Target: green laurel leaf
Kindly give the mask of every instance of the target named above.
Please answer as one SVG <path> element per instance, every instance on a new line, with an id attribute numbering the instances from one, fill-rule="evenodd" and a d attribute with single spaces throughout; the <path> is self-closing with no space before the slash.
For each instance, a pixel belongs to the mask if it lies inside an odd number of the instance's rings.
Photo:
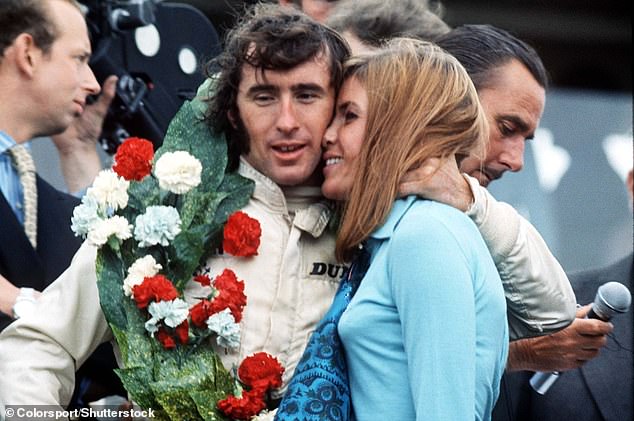
<path id="1" fill-rule="evenodd" d="M 244 177 L 236 173 L 228 173 L 219 188 L 220 191 L 227 192 L 227 196 L 218 207 L 213 217 L 215 222 L 219 224 L 224 224 L 229 216 L 234 212 L 246 206 L 253 192 L 255 185 L 254 181 Z"/>
<path id="2" fill-rule="evenodd" d="M 161 407 L 155 397 L 150 385 L 152 379 L 152 375 L 150 367 L 135 367 L 115 369 L 115 372 L 121 380 L 124 387 L 134 402 L 141 407 L 145 409 L 153 409 L 159 412 Z"/>
<path id="3" fill-rule="evenodd" d="M 111 325 L 121 330 L 125 330 L 127 325 L 127 318 L 124 308 L 120 305 L 127 297 L 124 296 L 122 286 L 125 275 L 125 271 L 124 262 L 121 258 L 121 256 L 108 247 L 104 246 L 99 251 L 97 255 L 96 264 L 97 284 L 99 292 L 99 297 L 102 309 L 106 318 Z"/>
<path id="4" fill-rule="evenodd" d="M 191 420 L 208 419 L 210 410 L 213 414 L 217 400 L 225 398 L 233 389 L 233 382 L 230 375 L 222 365 L 218 356 L 207 351 L 203 348 L 199 348 L 186 358 L 183 358 L 184 354 L 179 350 L 172 351 L 168 354 L 164 353 L 159 365 L 155 367 L 157 371 L 157 378 L 162 379 L 149 384 L 160 405 L 173 420 Z M 193 397 L 205 396 L 215 398 L 209 405 L 214 408 L 203 408 L 204 413 L 200 412 L 200 407 Z M 222 420 L 220 413 L 216 412 L 217 419 Z"/>
<path id="5" fill-rule="evenodd" d="M 128 194 L 129 198 L 127 207 L 121 211 L 122 216 L 126 217 L 130 223 L 134 223 L 134 217 L 143 213 L 148 206 L 160 204 L 160 191 L 157 179 L 151 176 L 147 176 L 140 181 L 132 181 L 128 189 Z"/>

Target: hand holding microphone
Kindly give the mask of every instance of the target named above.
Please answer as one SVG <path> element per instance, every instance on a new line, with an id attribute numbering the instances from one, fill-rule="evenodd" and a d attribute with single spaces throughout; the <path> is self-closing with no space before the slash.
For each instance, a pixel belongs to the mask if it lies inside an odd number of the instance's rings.
<path id="1" fill-rule="evenodd" d="M 616 314 L 627 312 L 631 303 L 631 295 L 628 289 L 623 285 L 617 282 L 608 282 L 599 288 L 593 304 L 587 314 L 585 319 L 597 319 L 607 322 Z M 537 393 L 545 394 L 559 376 L 558 372 L 538 372 L 530 378 L 530 384 Z M 587 353 L 589 358 L 580 358 L 570 362 L 573 366 L 566 366 L 566 368 L 573 368 L 594 357 L 601 346 L 592 345 L 588 350 L 580 349 L 577 351 L 583 355 Z M 578 329 L 579 325 L 587 325 L 588 323 L 583 320 L 578 319 L 569 327 L 551 336 L 564 335 L 572 329 Z M 606 340 L 603 335 L 599 335 L 594 339 L 590 336 L 584 339 L 585 342 L 590 343 L 595 340 L 602 342 Z"/>

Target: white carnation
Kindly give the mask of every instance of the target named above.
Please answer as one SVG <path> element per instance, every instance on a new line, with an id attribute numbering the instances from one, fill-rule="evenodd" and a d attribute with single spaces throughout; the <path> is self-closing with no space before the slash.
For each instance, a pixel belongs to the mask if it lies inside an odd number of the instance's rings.
<path id="1" fill-rule="evenodd" d="M 106 220 L 109 224 L 111 228 L 111 234 L 113 234 L 120 240 L 126 240 L 132 237 L 132 226 L 125 217 L 116 215 Z"/>
<path id="2" fill-rule="evenodd" d="M 277 409 L 269 411 L 268 410 L 264 410 L 257 415 L 253 416 L 250 420 L 251 421 L 273 421 L 275 418 L 275 414 L 276 416 Z"/>
<path id="3" fill-rule="evenodd" d="M 123 282 L 123 289 L 126 296 L 131 297 L 133 296 L 132 292 L 132 288 L 137 285 L 141 284 L 146 277 L 151 277 L 157 274 L 162 268 L 162 266 L 156 262 L 152 255 L 147 255 L 136 260 L 128 269 L 128 275 Z"/>
<path id="4" fill-rule="evenodd" d="M 87 239 L 90 243 L 98 247 L 99 247 L 106 243 L 111 233 L 111 231 L 108 225 L 105 220 L 102 219 L 92 224 L 91 230 L 88 232 Z"/>
<path id="5" fill-rule="evenodd" d="M 161 188 L 176 194 L 183 194 L 189 191 L 200 183 L 201 179 L 202 166 L 200 161 L 186 151 L 177 151 L 173 152 L 167 152 L 162 155 L 155 164 L 154 169 L 154 174 L 157 178 Z"/>
<path id="6" fill-rule="evenodd" d="M 114 235 L 120 240 L 125 240 L 131 238 L 132 234 L 132 226 L 123 216 L 116 216 L 106 219 L 101 219 L 93 224 L 87 236 L 87 240 L 92 244 L 99 247 L 106 243 L 111 236 Z"/>
<path id="7" fill-rule="evenodd" d="M 181 232 L 181 220 L 177 210 L 173 207 L 169 206 L 150 206 L 146 208 L 145 213 L 136 217 L 134 232 L 135 238 L 139 243 L 139 247 L 147 247 L 159 244 L 163 246 L 168 246 L 171 241 Z"/>
<path id="8" fill-rule="evenodd" d="M 82 203 L 74 208 L 72 217 L 71 218 L 71 229 L 75 234 L 77 236 L 84 236 L 88 234 L 92 228 L 93 224 L 97 223 L 101 219 L 98 213 L 98 209 L 99 205 L 96 199 L 90 196 L 85 195 L 82 199 Z"/>
<path id="9" fill-rule="evenodd" d="M 128 202 L 128 195 L 127 190 L 130 182 L 119 176 L 113 170 L 101 170 L 92 185 L 85 194 L 96 199 L 101 209 L 109 209 L 113 211 L 125 208 Z"/>
<path id="10" fill-rule="evenodd" d="M 240 343 L 240 325 L 236 323 L 234 317 L 229 309 L 225 307 L 225 309 L 212 315 L 207 319 L 206 323 L 209 329 L 217 334 L 216 343 L 223 347 L 235 349 L 239 347 Z"/>
<path id="11" fill-rule="evenodd" d="M 189 306 L 185 301 L 179 298 L 177 298 L 171 301 L 152 302 L 148 307 L 148 312 L 153 316 L 145 324 L 146 330 L 153 335 L 158 329 L 158 323 L 162 320 L 164 320 L 165 325 L 174 328 L 180 325 L 184 321 L 186 320 L 189 314 Z"/>

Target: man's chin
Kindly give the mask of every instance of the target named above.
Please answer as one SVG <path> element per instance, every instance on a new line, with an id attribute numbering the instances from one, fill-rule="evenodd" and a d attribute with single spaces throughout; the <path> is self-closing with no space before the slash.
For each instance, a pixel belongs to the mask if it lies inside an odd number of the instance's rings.
<path id="1" fill-rule="evenodd" d="M 41 137 L 39 136 L 45 137 L 59 135 L 67 130 L 71 123 L 64 121 L 63 123 L 57 122 L 57 124 L 53 124 L 52 122 L 46 127 L 41 130 L 41 133 L 35 133 L 34 137 Z"/>
<path id="2" fill-rule="evenodd" d="M 478 170 L 473 170 L 475 171 L 468 172 L 468 175 L 472 177 L 477 179 L 479 183 L 482 187 L 488 187 L 488 186 L 491 181 L 486 175 Z"/>
<path id="3" fill-rule="evenodd" d="M 481 186 L 487 188 L 491 181 L 488 177 L 485 176 L 484 176 L 477 177 L 477 178 Z"/>
<path id="4" fill-rule="evenodd" d="M 287 187 L 300 186 L 321 186 L 321 179 L 318 174 L 313 173 L 308 175 L 298 174 L 278 174 L 270 178 L 277 184 L 281 186 Z"/>
<path id="5" fill-rule="evenodd" d="M 271 168 L 271 172 L 269 176 L 275 183 L 281 186 L 286 186 L 290 187 L 295 186 L 321 186 L 323 179 L 321 170 L 315 168 L 318 164 L 313 165 L 302 164 L 304 165 L 279 166 L 276 168 Z"/>

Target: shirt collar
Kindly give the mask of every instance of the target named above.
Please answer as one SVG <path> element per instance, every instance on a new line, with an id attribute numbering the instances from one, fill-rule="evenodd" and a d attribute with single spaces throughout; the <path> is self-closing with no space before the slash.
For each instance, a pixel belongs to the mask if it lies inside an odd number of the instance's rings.
<path id="1" fill-rule="evenodd" d="M 293 225 L 309 233 L 316 238 L 321 236 L 334 212 L 333 205 L 321 195 L 320 188 L 312 187 L 299 187 L 287 188 L 283 191 L 277 184 L 251 166 L 245 159 L 241 156 L 238 173 L 255 181 L 254 198 L 266 204 L 270 209 L 283 214 L 289 213 L 286 195 L 290 194 L 296 205 L 302 202 L 306 203 L 304 207 L 294 209 Z"/>
<path id="2" fill-rule="evenodd" d="M 253 197 L 264 202 L 274 204 L 275 209 L 280 212 L 286 212 L 286 201 L 283 193 L 280 187 L 270 179 L 253 167 L 241 156 L 238 170 L 239 174 L 256 182 L 253 194 Z"/>
<path id="3" fill-rule="evenodd" d="M 370 236 L 371 239 L 382 240 L 389 239 L 403 216 L 413 204 L 417 200 L 417 196 L 409 196 L 403 199 L 399 199 L 395 201 L 385 223 L 373 232 Z"/>
<path id="4" fill-rule="evenodd" d="M 16 145 L 16 142 L 9 135 L 2 131 L 0 131 L 0 154 L 4 153 L 9 149 Z"/>

